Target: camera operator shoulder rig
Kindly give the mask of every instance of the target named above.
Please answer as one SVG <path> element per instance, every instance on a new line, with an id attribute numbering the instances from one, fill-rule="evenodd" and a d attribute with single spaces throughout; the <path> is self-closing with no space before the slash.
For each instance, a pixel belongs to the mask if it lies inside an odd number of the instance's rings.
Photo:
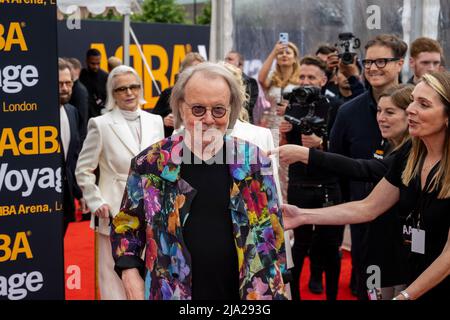
<path id="1" fill-rule="evenodd" d="M 287 97 L 289 101 L 288 109 L 299 108 L 308 108 L 307 114 L 301 118 L 297 118 L 287 114 L 283 117 L 293 125 L 298 127 L 302 135 L 310 135 L 314 134 L 320 137 L 327 137 L 327 123 L 325 119 L 316 115 L 316 108 L 321 105 L 329 104 L 329 100 L 325 96 L 321 94 L 321 88 L 310 86 L 303 86 L 305 87 L 300 87 L 292 91 Z"/>

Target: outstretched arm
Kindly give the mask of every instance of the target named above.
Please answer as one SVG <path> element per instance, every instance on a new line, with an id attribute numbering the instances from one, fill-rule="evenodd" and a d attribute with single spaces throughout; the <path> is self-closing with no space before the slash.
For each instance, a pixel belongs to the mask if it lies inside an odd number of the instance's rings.
<path id="1" fill-rule="evenodd" d="M 298 162 L 308 165 L 309 168 L 314 168 L 327 171 L 328 173 L 355 180 L 371 182 L 379 182 L 387 172 L 389 165 L 393 158 L 389 157 L 382 160 L 374 159 L 354 159 L 333 153 L 326 152 L 319 150 L 296 145 L 285 145 L 269 152 L 269 154 L 278 154 L 281 163 L 288 165 Z"/>
<path id="2" fill-rule="evenodd" d="M 304 224 L 329 225 L 334 225 L 355 224 L 368 222 L 373 220 L 385 212 L 399 200 L 399 189 L 391 184 L 390 184 L 384 177 L 377 185 L 367 198 L 359 201 L 350 202 L 330 207 L 315 209 L 301 209 L 295 206 L 289 205 L 283 205 L 283 213 L 285 229 L 292 229 Z"/>

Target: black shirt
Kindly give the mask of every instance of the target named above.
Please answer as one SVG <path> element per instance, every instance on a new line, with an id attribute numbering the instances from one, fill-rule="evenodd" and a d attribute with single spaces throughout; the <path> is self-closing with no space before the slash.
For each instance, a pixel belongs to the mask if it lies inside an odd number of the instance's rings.
<path id="1" fill-rule="evenodd" d="M 372 95 L 372 91 L 368 90 L 340 107 L 330 135 L 330 152 L 341 154 L 356 159 L 371 159 L 382 138 L 380 130 L 376 119 L 377 105 Z M 367 189 L 367 184 L 360 182 L 352 181 L 350 185 L 350 201 L 363 199 L 370 193 L 371 189 Z"/>
<path id="2" fill-rule="evenodd" d="M 170 105 L 170 100 L 171 94 L 173 87 L 169 87 L 161 92 L 161 93 L 155 107 L 152 111 L 152 113 L 160 116 L 164 119 L 166 117 L 172 112 Z M 168 127 L 164 125 L 165 138 L 171 136 L 174 130 L 174 128 L 172 127 Z"/>
<path id="3" fill-rule="evenodd" d="M 407 263 L 407 254 L 403 245 L 402 232 L 402 225 L 398 213 L 398 209 L 396 205 L 385 213 L 369 223 L 366 241 L 366 250 L 362 254 L 363 271 L 367 270 L 368 266 L 375 265 L 379 266 L 381 271 L 381 287 L 386 287 L 398 285 L 406 283 L 405 274 L 405 270 Z M 337 154 L 323 152 L 314 149 L 310 149 L 309 160 L 308 166 L 324 170 L 333 174 L 361 181 L 366 181 L 369 185 L 366 187 L 372 189 L 372 185 L 379 182 L 386 174 L 395 157 L 396 151 L 390 152 L 390 148 L 389 144 L 383 141 L 380 147 L 374 153 L 374 158 L 369 160 L 363 159 L 353 159 Z"/>
<path id="4" fill-rule="evenodd" d="M 227 164 L 208 164 L 191 154 L 192 164 L 181 164 L 181 177 L 189 183 L 197 192 L 191 206 L 190 212 L 183 229 L 183 236 L 192 259 L 192 300 L 239 300 L 239 278 L 237 254 L 233 234 L 233 228 L 230 209 L 229 210 L 231 178 Z M 188 148 L 184 148 L 184 152 L 190 152 Z"/>
<path id="5" fill-rule="evenodd" d="M 337 178 L 328 174 L 323 172 L 323 170 L 316 170 L 312 168 L 309 168 L 305 165 L 299 162 L 289 165 L 289 185 L 314 184 L 333 184 L 337 182 Z M 286 110 L 286 114 L 300 120 L 306 116 L 312 114 L 315 116 L 324 120 L 325 132 L 332 126 L 328 123 L 329 117 L 329 111 L 334 105 L 340 102 L 327 96 L 325 100 L 320 100 L 314 108 L 297 104 L 290 105 Z M 293 129 L 285 135 L 289 144 L 302 145 L 301 140 L 302 131 L 299 126 L 293 125 Z M 327 136 L 328 132 L 324 135 L 315 134 L 324 139 L 323 145 L 326 146 Z"/>
<path id="6" fill-rule="evenodd" d="M 89 95 L 89 118 L 98 116 L 102 114 L 102 110 L 105 106 L 107 93 L 106 92 L 106 85 L 108 77 L 108 73 L 100 69 L 97 73 L 86 69 L 82 69 L 79 79 L 88 91 Z"/>
<path id="7" fill-rule="evenodd" d="M 447 241 L 450 225 L 450 199 L 438 199 L 436 191 L 429 193 L 421 190 L 420 177 L 416 177 L 410 182 L 408 186 L 403 185 L 401 178 L 402 173 L 406 165 L 410 147 L 406 144 L 397 154 L 394 162 L 387 174 L 385 178 L 392 184 L 400 189 L 400 199 L 398 204 L 399 208 L 400 217 L 404 226 L 403 231 L 403 235 L 406 240 L 411 239 L 409 227 L 416 228 L 420 213 L 420 229 L 425 230 L 425 254 L 412 253 L 409 240 L 404 243 L 408 248 L 409 255 L 408 260 L 408 270 L 407 274 L 409 283 L 413 282 L 424 270 L 428 268 L 441 253 Z M 437 299 L 441 300 L 450 298 L 450 275 L 439 284 L 422 297 L 424 298 Z M 427 181 L 432 177 L 438 166 L 435 166 L 428 176 Z"/>

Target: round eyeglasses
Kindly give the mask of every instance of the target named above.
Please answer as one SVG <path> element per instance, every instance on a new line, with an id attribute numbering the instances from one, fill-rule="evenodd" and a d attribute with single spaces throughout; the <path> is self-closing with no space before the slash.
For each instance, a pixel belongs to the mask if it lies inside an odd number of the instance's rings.
<path id="1" fill-rule="evenodd" d="M 208 109 L 209 110 L 210 110 L 212 116 L 217 119 L 223 118 L 229 110 L 229 109 L 224 106 L 219 105 L 211 108 L 208 108 L 204 106 L 195 104 L 191 105 L 184 101 L 187 106 L 191 109 L 192 114 L 196 117 L 201 117 L 205 115 Z"/>

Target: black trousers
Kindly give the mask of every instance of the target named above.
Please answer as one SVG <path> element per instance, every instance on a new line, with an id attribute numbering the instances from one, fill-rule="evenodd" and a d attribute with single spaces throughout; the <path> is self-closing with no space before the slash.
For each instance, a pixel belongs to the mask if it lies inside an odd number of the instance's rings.
<path id="1" fill-rule="evenodd" d="M 327 300 L 336 300 L 337 296 L 341 263 L 339 250 L 342 243 L 344 226 L 319 226 L 305 225 L 294 229 L 295 242 L 292 251 L 294 266 L 292 270 L 293 281 L 291 282 L 292 300 L 300 300 L 300 295 L 299 280 L 305 257 L 309 255 L 314 265 L 325 271 L 326 281 L 326 292 Z M 288 203 L 303 208 L 318 208 L 323 207 L 326 201 L 326 195 L 328 195 L 328 200 L 337 205 L 341 200 L 341 195 L 339 186 L 334 184 L 325 186 L 313 186 L 289 185 L 288 190 Z"/>

